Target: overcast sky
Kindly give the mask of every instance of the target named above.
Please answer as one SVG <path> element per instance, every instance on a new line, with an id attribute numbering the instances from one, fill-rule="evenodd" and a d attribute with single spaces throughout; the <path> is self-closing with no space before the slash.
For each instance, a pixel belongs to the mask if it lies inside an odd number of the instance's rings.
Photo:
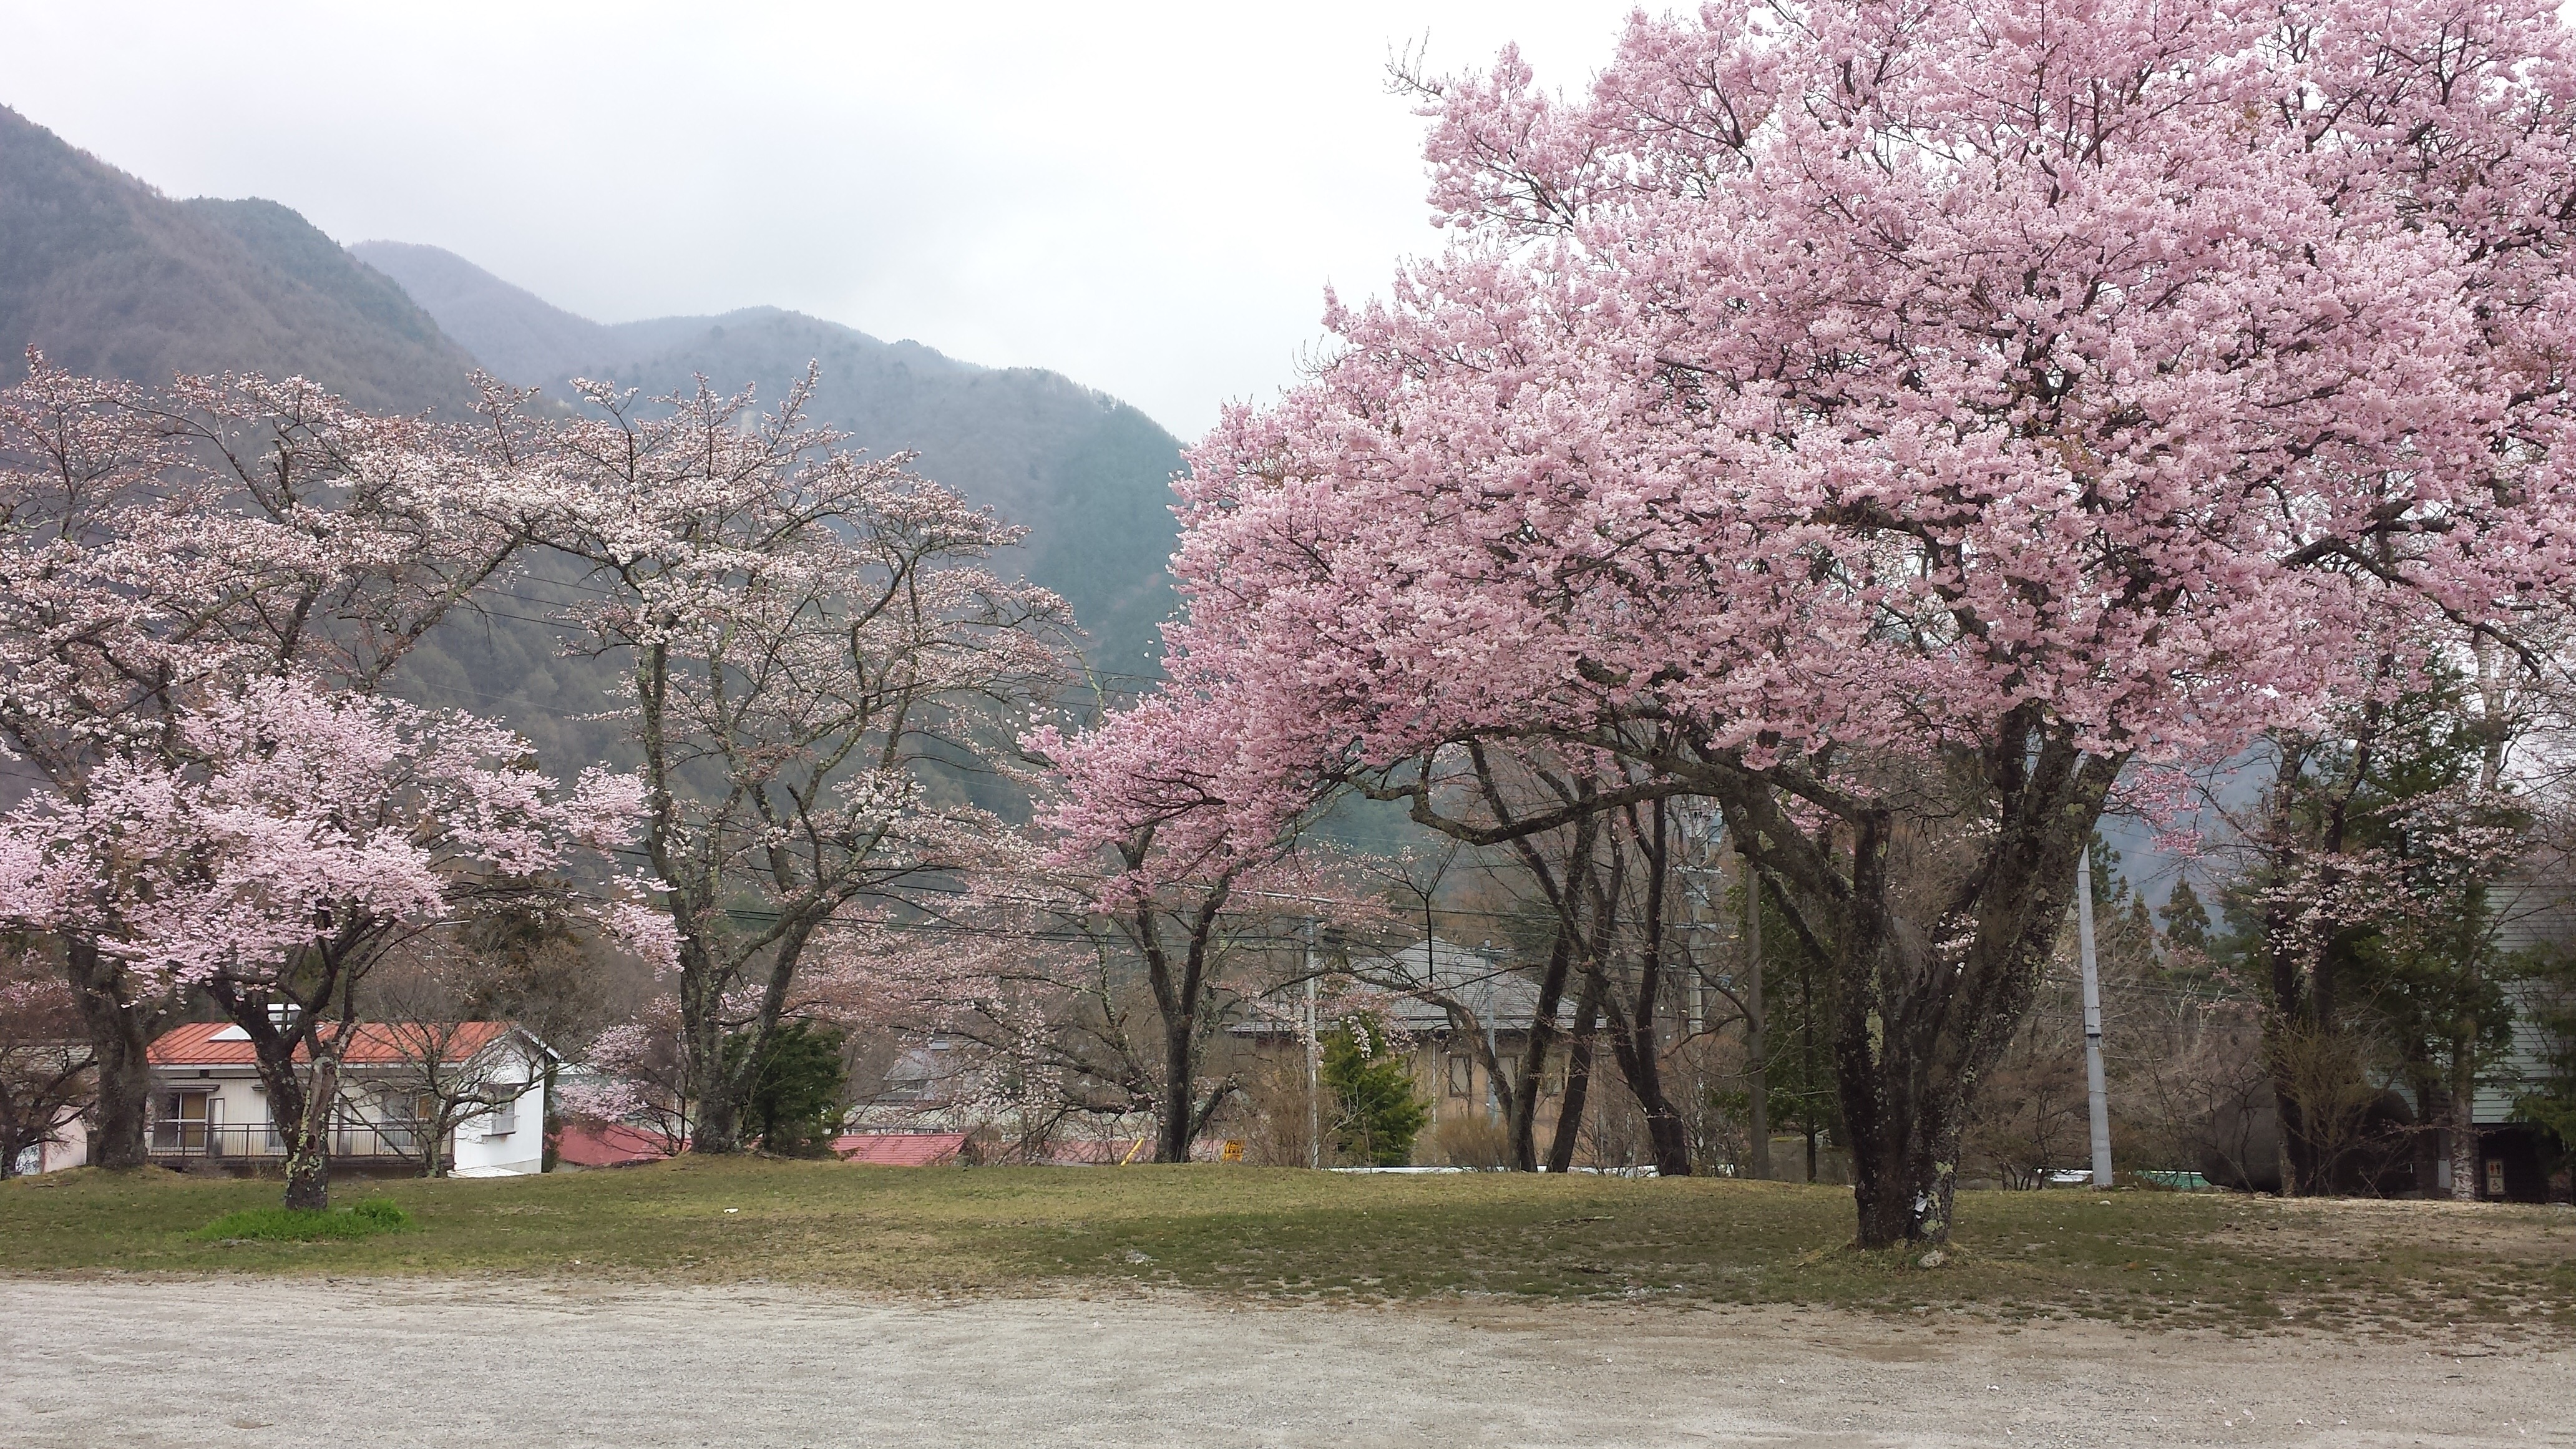
<path id="1" fill-rule="evenodd" d="M 1397 257 L 1432 249 L 1419 156 L 1422 122 L 1383 87 L 1389 51 L 1426 38 L 1435 70 L 1482 65 L 1514 39 L 1548 82 L 1579 88 L 1608 54 L 1631 0 L 1389 0 L 1284 6 L 1035 4 L 749 6 L 0 3 L 0 102 L 174 196 L 263 196 L 290 205 L 341 242 L 382 238 L 442 245 L 566 308 L 605 322 L 773 303 L 987 364 L 1049 366 L 1135 403 L 1185 437 L 1207 427 L 1223 400 L 1272 396 L 1319 334 L 1321 288 L 1378 292 Z"/>

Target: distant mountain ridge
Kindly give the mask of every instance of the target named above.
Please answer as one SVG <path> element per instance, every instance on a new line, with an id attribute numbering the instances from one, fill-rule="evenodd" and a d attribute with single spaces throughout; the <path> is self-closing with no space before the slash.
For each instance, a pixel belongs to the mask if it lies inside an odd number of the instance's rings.
<path id="1" fill-rule="evenodd" d="M 1119 673 L 1148 673 L 1159 654 L 1157 627 L 1175 602 L 1164 569 L 1177 535 L 1167 482 L 1182 465 L 1179 441 L 1136 409 L 1049 371 L 975 366 L 911 341 L 886 342 L 845 326 L 774 308 L 749 308 L 721 315 L 601 324 L 561 309 L 441 248 L 372 240 L 348 248 L 356 258 L 395 280 L 436 323 L 497 377 L 563 398 L 575 376 L 611 381 L 658 396 L 689 388 L 700 374 L 721 390 L 751 385 L 773 402 L 815 362 L 821 377 L 808 414 L 876 454 L 917 451 L 916 469 L 1031 531 L 1021 563 L 1030 578 L 1064 595 L 1093 639 L 1094 665 Z"/>
<path id="2" fill-rule="evenodd" d="M 1157 669 L 1160 624 L 1175 603 L 1165 567 L 1177 534 L 1168 483 L 1182 464 L 1178 441 L 1134 408 L 1045 370 L 976 367 L 911 341 L 888 343 L 849 328 L 773 308 L 605 325 L 574 315 L 439 248 L 377 241 L 345 249 L 286 206 L 266 200 L 175 200 L 0 107 L 0 345 L 11 365 L 31 342 L 63 368 L 162 385 L 176 374 L 242 371 L 305 376 L 370 410 L 462 415 L 473 403 L 473 368 L 568 399 L 567 379 L 585 375 L 663 395 L 694 386 L 694 376 L 774 402 L 816 361 L 822 377 L 808 415 L 875 453 L 916 450 L 916 469 L 1030 531 L 1026 543 L 991 562 L 1063 594 L 1090 637 L 1089 662 L 1121 693 Z M 553 767 L 566 769 L 619 752 L 610 663 L 564 656 L 550 616 L 571 580 L 562 561 L 539 559 L 494 597 L 446 620 L 417 650 L 395 683 L 409 697 L 495 713 L 530 736 Z"/>
<path id="3" fill-rule="evenodd" d="M 557 379 L 585 363 L 608 357 L 620 351 L 609 328 L 559 309 L 438 247 L 380 240 L 355 243 L 347 251 L 389 277 L 478 363 L 496 376 L 526 385 Z"/>
<path id="4" fill-rule="evenodd" d="M 162 384 L 178 373 L 244 371 L 313 377 L 361 406 L 377 410 L 461 409 L 471 402 L 471 358 L 391 279 L 360 262 L 286 206 L 263 200 L 173 200 L 0 106 L 0 343 L 12 365 L 30 344 L 67 369 Z"/>

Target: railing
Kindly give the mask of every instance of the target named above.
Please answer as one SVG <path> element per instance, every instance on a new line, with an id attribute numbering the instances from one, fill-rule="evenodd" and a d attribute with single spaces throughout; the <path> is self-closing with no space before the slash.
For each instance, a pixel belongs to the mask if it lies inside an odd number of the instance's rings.
<path id="1" fill-rule="evenodd" d="M 224 1161 L 284 1158 L 285 1140 L 273 1125 L 213 1124 L 187 1119 L 163 1119 L 152 1123 L 149 1152 L 156 1159 L 186 1158 Z M 405 1124 L 350 1122 L 335 1125 L 328 1134 L 327 1153 L 334 1159 L 419 1161 L 423 1132 Z"/>

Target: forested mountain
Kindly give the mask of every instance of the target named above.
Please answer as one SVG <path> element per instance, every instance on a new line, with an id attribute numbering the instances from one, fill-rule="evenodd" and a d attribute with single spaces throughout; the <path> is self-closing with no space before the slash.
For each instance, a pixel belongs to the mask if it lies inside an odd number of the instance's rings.
<path id="1" fill-rule="evenodd" d="M 173 200 L 0 106 L 0 344 L 12 369 L 27 346 L 40 346 L 55 363 L 77 371 L 164 383 L 176 372 L 256 371 L 276 376 L 305 374 L 371 410 L 455 409 L 468 403 L 471 359 L 397 286 L 285 207 L 267 200 Z"/>
<path id="2" fill-rule="evenodd" d="M 475 366 L 566 400 L 568 379 L 583 375 L 666 395 L 702 374 L 719 390 L 753 385 L 773 403 L 812 361 L 823 370 L 811 414 L 872 452 L 917 451 L 916 469 L 1031 531 L 1025 545 L 993 563 L 1063 593 L 1090 638 L 1090 661 L 1119 689 L 1155 668 L 1158 623 L 1173 605 L 1164 565 L 1175 536 L 1167 481 L 1180 464 L 1177 440 L 1135 409 L 1048 371 L 975 367 L 911 341 L 888 343 L 848 328 L 772 308 L 604 325 L 567 313 L 441 249 L 380 241 L 345 249 L 286 206 L 263 200 L 173 199 L 0 107 L 0 342 L 10 367 L 31 343 L 67 369 L 161 384 L 175 374 L 238 371 L 307 376 L 369 409 L 458 413 L 470 405 Z M 607 665 L 561 658 L 548 604 L 565 596 L 561 568 L 539 563 L 478 617 L 450 619 L 404 671 L 402 689 L 424 700 L 497 712 L 528 732 L 557 769 L 610 751 L 619 726 L 590 717 L 613 706 Z"/>
<path id="3" fill-rule="evenodd" d="M 1119 674 L 1146 673 L 1159 652 L 1155 628 L 1174 602 L 1163 569 L 1176 536 L 1167 480 L 1181 466 L 1177 440 L 1137 410 L 1049 371 L 975 367 L 908 340 L 889 343 L 847 327 L 772 308 L 604 325 L 573 315 L 436 247 L 364 241 L 350 251 L 393 279 L 494 375 L 562 397 L 571 378 L 588 377 L 663 394 L 692 387 L 699 374 L 720 390 L 756 384 L 763 399 L 775 401 L 812 361 L 822 369 L 811 417 L 842 430 L 870 452 L 916 451 L 916 469 L 1031 531 L 1020 557 L 1000 563 L 1064 594 L 1093 640 L 1093 664 Z"/>

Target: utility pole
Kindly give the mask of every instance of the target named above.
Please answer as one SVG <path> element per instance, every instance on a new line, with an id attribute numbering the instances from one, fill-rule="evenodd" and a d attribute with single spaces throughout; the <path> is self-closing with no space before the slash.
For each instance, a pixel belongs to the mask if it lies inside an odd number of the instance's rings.
<path id="1" fill-rule="evenodd" d="M 1767 1048 L 1763 996 L 1762 896 L 1759 872 L 1749 856 L 1743 856 L 1747 906 L 1745 1005 L 1748 1107 L 1748 1171 L 1756 1181 L 1770 1178 L 1770 1126 L 1768 1114 Z"/>
<path id="2" fill-rule="evenodd" d="M 1305 922 L 1304 962 L 1305 972 L 1306 1045 L 1308 1061 L 1310 1169 L 1320 1169 L 1321 1152 L 1320 1135 L 1320 1042 L 1318 1032 L 1318 988 L 1315 970 L 1315 919 L 1310 915 Z"/>
<path id="3" fill-rule="evenodd" d="M 2107 1107 L 2107 1095 L 2102 1051 L 2103 1033 L 2095 943 L 2088 844 L 2080 854 L 2077 890 L 2080 967 L 2092 1158 L 2092 1182 L 2097 1189 L 2110 1189 L 2113 1178 Z"/>

